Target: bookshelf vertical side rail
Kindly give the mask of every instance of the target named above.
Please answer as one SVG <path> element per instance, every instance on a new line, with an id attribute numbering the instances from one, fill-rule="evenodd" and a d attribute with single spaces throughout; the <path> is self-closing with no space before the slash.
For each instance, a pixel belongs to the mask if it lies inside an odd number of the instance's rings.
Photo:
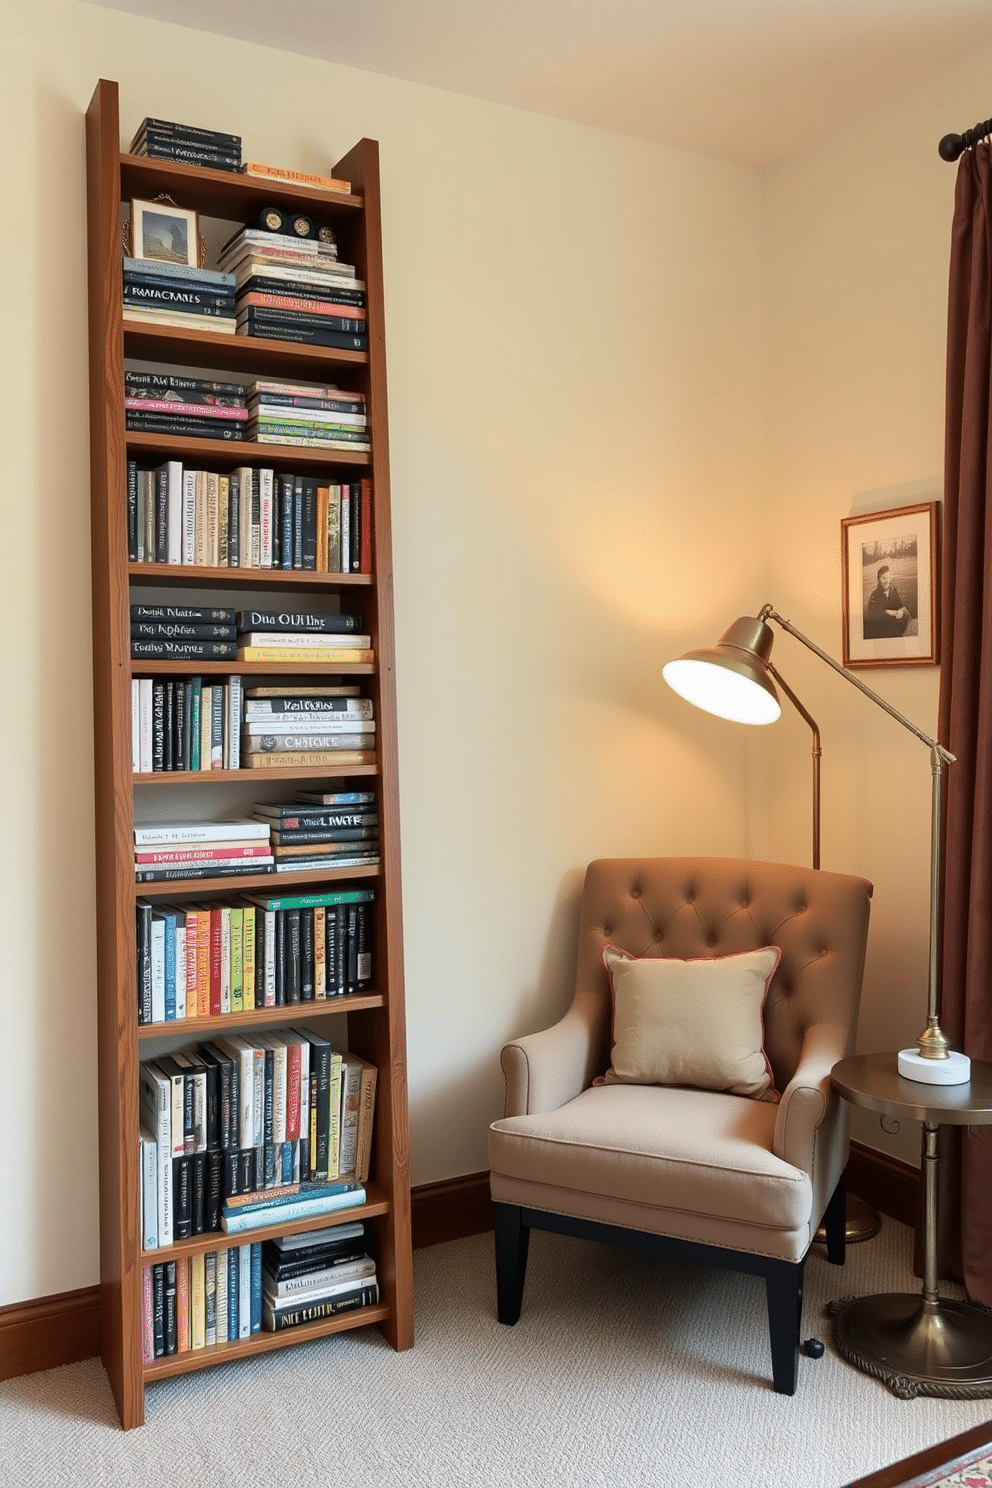
<path id="1" fill-rule="evenodd" d="M 367 398 L 371 445 L 371 473 L 373 493 L 373 565 L 376 599 L 373 643 L 376 649 L 378 732 L 381 764 L 380 811 L 381 894 L 376 914 L 377 979 L 386 995 L 385 1016 L 349 1019 L 349 1036 L 358 1052 L 375 1063 L 379 1071 L 374 1138 L 373 1176 L 387 1189 L 392 1203 L 380 1256 L 380 1284 L 391 1315 L 381 1327 L 395 1349 L 405 1349 L 413 1344 L 412 1253 L 404 990 L 392 549 L 380 188 L 378 143 L 364 138 L 335 166 L 335 174 L 348 179 L 365 200 L 357 241 L 357 258 L 366 284 L 369 355 Z"/>
<path id="2" fill-rule="evenodd" d="M 143 1424 L 138 1142 L 138 1089 L 134 952 L 133 802 L 131 789 L 130 664 L 125 506 L 127 457 L 124 432 L 122 282 L 120 227 L 120 134 L 117 84 L 100 80 L 87 112 L 88 262 L 94 689 L 99 1071 L 101 1314 L 101 1352 L 124 1428 Z"/>

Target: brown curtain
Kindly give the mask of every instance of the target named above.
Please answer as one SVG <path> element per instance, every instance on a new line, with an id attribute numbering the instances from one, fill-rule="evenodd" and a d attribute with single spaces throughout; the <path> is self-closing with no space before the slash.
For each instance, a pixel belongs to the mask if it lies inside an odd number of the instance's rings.
<path id="1" fill-rule="evenodd" d="M 990 457 L 990 382 L 992 378 L 992 151 L 984 141 L 964 152 L 958 167 L 952 234 L 949 292 L 941 623 L 941 668 L 938 737 L 958 759 L 947 770 L 941 935 L 941 1025 L 954 1046 L 978 1060 L 992 1060 L 992 463 Z M 945 1128 L 941 1177 L 942 1273 L 962 1279 L 970 1300 L 992 1307 L 992 1133 L 974 1137 Z"/>

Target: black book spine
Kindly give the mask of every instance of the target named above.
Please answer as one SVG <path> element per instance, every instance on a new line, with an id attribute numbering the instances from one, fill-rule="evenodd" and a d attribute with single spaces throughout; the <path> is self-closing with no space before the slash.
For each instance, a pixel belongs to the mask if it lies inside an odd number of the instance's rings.
<path id="1" fill-rule="evenodd" d="M 242 1194 L 256 1191 L 256 1152 L 254 1148 L 240 1149 L 237 1155 L 238 1161 L 238 1182 L 237 1193 Z"/>
<path id="2" fill-rule="evenodd" d="M 226 1155 L 220 1148 L 210 1148 L 206 1154 L 206 1172 L 204 1228 L 207 1233 L 218 1231 L 220 1227 L 220 1218 L 223 1196 L 224 1165 Z"/>
<path id="3" fill-rule="evenodd" d="M 368 330 L 366 320 L 348 316 L 338 316 L 328 313 L 293 309 L 288 307 L 247 305 L 243 307 L 239 304 L 238 313 L 246 318 L 248 324 L 265 325 L 269 324 L 294 326 L 300 325 L 320 331 L 339 333 L 350 333 L 357 336 L 364 336 Z M 301 287 L 302 293 L 297 297 L 306 297 L 305 287 Z"/>
<path id="4" fill-rule="evenodd" d="M 319 345 L 340 349 L 368 350 L 368 338 L 364 335 L 358 336 L 346 333 L 314 329 L 297 324 L 289 325 L 268 320 L 261 322 L 254 318 L 244 327 L 248 335 L 260 338 Z"/>
<path id="5" fill-rule="evenodd" d="M 175 690 L 175 681 L 170 678 L 164 682 L 163 727 L 163 767 L 164 771 L 170 771 L 174 768 Z"/>
<path id="6" fill-rule="evenodd" d="M 164 1355 L 174 1355 L 178 1350 L 177 1317 L 177 1281 L 175 1260 L 163 1263 L 164 1277 Z"/>
<path id="7" fill-rule="evenodd" d="M 325 981 L 326 995 L 331 996 L 337 992 L 338 959 L 337 923 L 339 906 L 327 906 L 325 910 Z"/>
<path id="8" fill-rule="evenodd" d="M 302 569 L 304 565 L 304 497 L 303 493 L 304 479 L 300 474 L 294 477 L 293 506 L 293 569 Z"/>
<path id="9" fill-rule="evenodd" d="M 355 991 L 367 990 L 372 984 L 373 975 L 372 966 L 373 959 L 372 950 L 372 924 L 370 906 L 364 902 L 355 905 L 356 913 L 355 939 L 356 945 L 356 964 Z"/>
<path id="10" fill-rule="evenodd" d="M 140 412 L 135 410 L 126 410 L 126 429 L 132 432 L 156 433 L 199 438 L 210 438 L 238 442 L 245 439 L 242 423 L 223 419 L 199 419 L 192 416 Z"/>
<path id="11" fill-rule="evenodd" d="M 186 684 L 177 680 L 175 684 L 174 703 L 174 715 L 173 764 L 175 769 L 181 771 L 188 769 L 188 758 L 186 752 L 188 733 L 186 722 L 186 705 L 187 695 Z"/>
<path id="12" fill-rule="evenodd" d="M 357 905 L 348 905 L 347 910 L 347 960 L 345 985 L 348 992 L 356 991 L 357 984 Z"/>
<path id="13" fill-rule="evenodd" d="M 191 1155 L 173 1156 L 174 1239 L 190 1239 L 192 1235 L 193 1212 L 192 1175 L 191 1169 L 192 1163 Z"/>
<path id="14" fill-rule="evenodd" d="M 144 901 L 136 905 L 136 931 L 138 1014 L 138 1022 L 143 1025 L 152 1022 L 151 926 L 153 909 L 151 903 Z"/>
<path id="15" fill-rule="evenodd" d="M 313 1001 L 315 997 L 315 944 L 314 923 L 315 909 L 302 909 L 300 913 L 300 961 L 301 969 L 300 998 L 301 1002 Z"/>
<path id="16" fill-rule="evenodd" d="M 287 1005 L 299 1003 L 301 999 L 301 966 L 300 909 L 296 908 L 287 911 L 286 945 L 286 990 L 285 1001 Z"/>
<path id="17" fill-rule="evenodd" d="M 153 1323 L 153 1345 L 155 1358 L 162 1357 L 165 1353 L 165 1263 L 156 1263 L 152 1267 Z"/>
<path id="18" fill-rule="evenodd" d="M 138 475 L 137 462 L 129 458 L 127 468 L 127 513 L 128 555 L 129 561 L 134 562 L 138 560 Z"/>
<path id="19" fill-rule="evenodd" d="M 336 973 L 333 994 L 342 995 L 347 991 L 348 939 L 348 929 L 347 904 L 336 906 L 337 911 L 335 925 L 335 953 Z M 331 993 L 332 989 L 329 983 L 327 992 Z"/>
<path id="20" fill-rule="evenodd" d="M 290 475 L 279 476 L 281 529 L 280 556 L 280 568 L 285 569 L 292 569 L 294 565 L 293 530 L 294 524 L 294 478 Z"/>
<path id="21" fill-rule="evenodd" d="M 350 506 L 350 525 L 349 529 L 350 559 L 351 572 L 359 572 L 361 565 L 361 486 L 357 483 L 352 483 L 349 494 Z"/>
<path id="22" fill-rule="evenodd" d="M 164 717 L 165 695 L 164 682 L 154 681 L 152 692 L 152 763 L 153 771 L 164 771 L 165 725 Z"/>
<path id="23" fill-rule="evenodd" d="M 194 1235 L 203 1234 L 206 1227 L 206 1190 L 207 1174 L 206 1165 L 207 1153 L 203 1151 L 191 1155 L 192 1193 L 192 1231 Z"/>
<path id="24" fill-rule="evenodd" d="M 156 621 L 170 623 L 183 622 L 221 624 L 232 627 L 235 623 L 236 612 L 233 608 L 181 607 L 134 604 L 130 608 L 130 618 L 132 623 L 149 621 Z"/>
<path id="25" fill-rule="evenodd" d="M 287 999 L 285 994 L 286 982 L 286 911 L 276 911 L 274 915 L 275 943 L 274 951 L 275 971 L 275 1005 L 280 1006 L 285 1005 Z"/>

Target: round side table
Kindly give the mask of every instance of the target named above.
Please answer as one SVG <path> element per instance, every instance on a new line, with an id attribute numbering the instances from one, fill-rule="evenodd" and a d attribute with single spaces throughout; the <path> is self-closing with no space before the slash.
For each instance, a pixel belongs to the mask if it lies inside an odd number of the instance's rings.
<path id="1" fill-rule="evenodd" d="M 923 1395 L 963 1398 L 992 1396 L 992 1314 L 966 1301 L 940 1299 L 937 1272 L 938 1132 L 941 1125 L 992 1126 L 992 1063 L 972 1060 L 970 1082 L 942 1087 L 900 1077 L 895 1053 L 852 1056 L 834 1066 L 830 1079 L 842 1098 L 854 1105 L 898 1119 L 912 1119 L 922 1123 L 923 1235 L 923 1279 L 920 1293 L 874 1295 L 839 1304 L 834 1317 L 834 1343 L 842 1358 L 883 1381 L 904 1398 Z"/>

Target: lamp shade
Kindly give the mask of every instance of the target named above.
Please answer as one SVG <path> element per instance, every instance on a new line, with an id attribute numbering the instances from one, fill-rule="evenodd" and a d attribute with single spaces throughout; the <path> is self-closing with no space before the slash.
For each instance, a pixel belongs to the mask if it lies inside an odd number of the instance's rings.
<path id="1" fill-rule="evenodd" d="M 750 724 L 768 724 L 777 720 L 782 712 L 777 693 L 768 671 L 773 634 L 764 620 L 742 616 L 730 626 L 714 647 L 691 651 L 665 664 L 662 675 L 669 686 L 687 701 L 715 715 L 732 721 Z"/>

